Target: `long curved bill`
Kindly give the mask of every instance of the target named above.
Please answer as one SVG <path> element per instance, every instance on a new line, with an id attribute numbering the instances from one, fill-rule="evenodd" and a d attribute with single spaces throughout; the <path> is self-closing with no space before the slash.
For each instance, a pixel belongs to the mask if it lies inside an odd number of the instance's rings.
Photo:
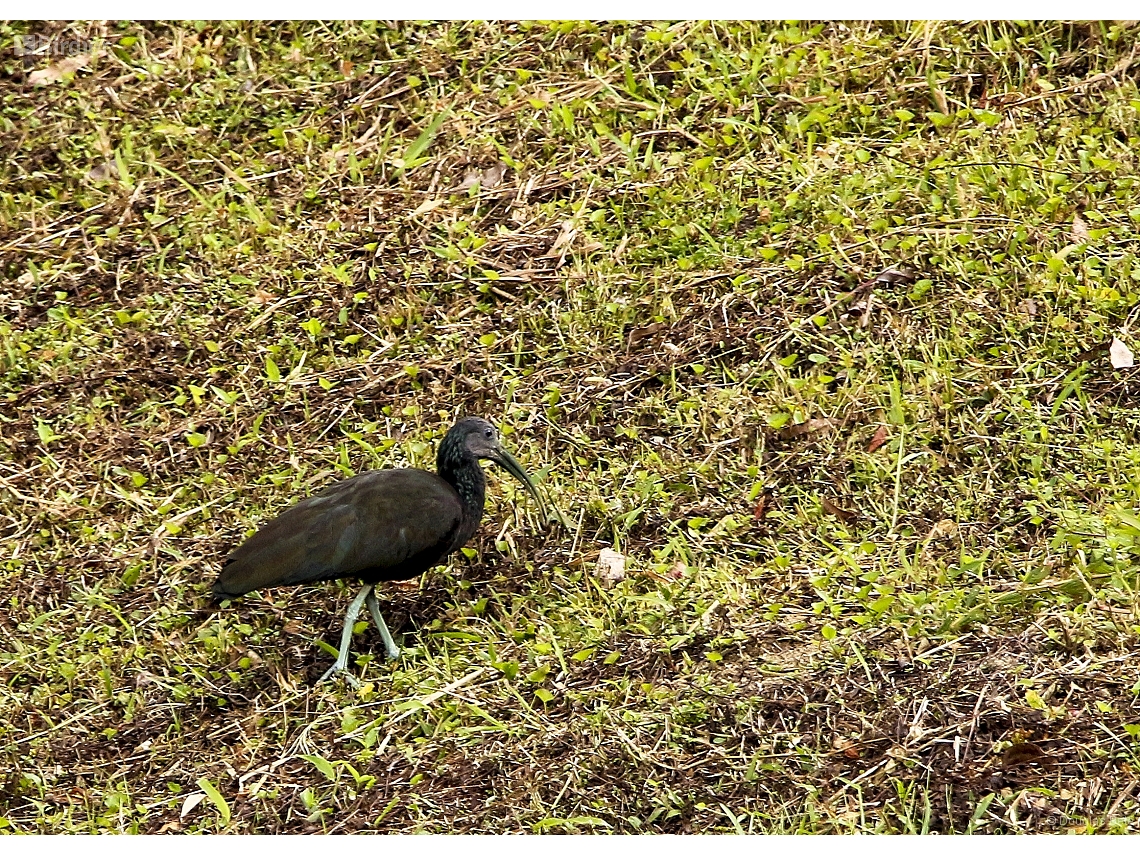
<path id="1" fill-rule="evenodd" d="M 525 486 L 527 490 L 537 503 L 541 512 L 545 518 L 549 518 L 549 512 L 535 484 L 517 460 L 503 448 L 499 447 L 496 451 L 498 456 L 492 459 L 516 479 Z M 561 524 L 565 527 L 565 521 L 557 507 L 553 505 L 556 517 Z"/>

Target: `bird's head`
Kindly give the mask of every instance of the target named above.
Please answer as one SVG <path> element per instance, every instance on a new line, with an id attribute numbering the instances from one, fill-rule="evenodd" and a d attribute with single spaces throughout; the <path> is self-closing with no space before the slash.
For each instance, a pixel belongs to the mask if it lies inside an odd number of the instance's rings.
<path id="1" fill-rule="evenodd" d="M 467 454 L 476 459 L 487 459 L 497 464 L 522 483 L 538 504 L 545 517 L 546 511 L 544 503 L 533 481 L 514 457 L 501 446 L 498 431 L 490 422 L 478 417 L 469 417 L 460 420 L 452 427 L 444 441 L 445 445 L 454 440 Z"/>

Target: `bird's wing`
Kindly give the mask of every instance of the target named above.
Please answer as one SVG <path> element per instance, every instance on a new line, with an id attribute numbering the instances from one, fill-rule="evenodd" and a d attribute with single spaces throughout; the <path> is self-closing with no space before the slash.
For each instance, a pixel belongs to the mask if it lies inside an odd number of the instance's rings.
<path id="1" fill-rule="evenodd" d="M 236 596 L 260 588 L 360 575 L 363 571 L 395 567 L 423 552 L 428 553 L 450 541 L 463 513 L 455 491 L 439 477 L 423 470 L 403 469 L 368 472 L 340 482 L 288 509 L 258 531 L 231 554 L 213 589 L 217 595 Z"/>
<path id="2" fill-rule="evenodd" d="M 353 508 L 354 517 L 341 531 L 341 536 L 334 547 L 329 543 L 332 554 L 323 560 L 330 566 L 339 567 L 336 576 L 357 575 L 365 571 L 393 569 L 418 556 L 427 557 L 447 550 L 462 518 L 462 506 L 456 491 L 438 475 L 417 469 L 397 469 L 366 473 L 353 483 L 349 492 L 337 503 Z"/>

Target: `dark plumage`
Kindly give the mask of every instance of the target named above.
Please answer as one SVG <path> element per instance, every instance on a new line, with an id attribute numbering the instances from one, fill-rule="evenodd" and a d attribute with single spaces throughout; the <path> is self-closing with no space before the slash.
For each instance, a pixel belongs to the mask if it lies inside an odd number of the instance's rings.
<path id="1" fill-rule="evenodd" d="M 400 653 L 380 615 L 373 588 L 378 582 L 407 579 L 420 575 L 466 543 L 478 528 L 483 512 L 486 482 L 479 458 L 491 459 L 523 483 L 542 509 L 541 499 L 532 481 L 514 458 L 500 446 L 496 429 L 481 417 L 458 420 L 443 439 L 437 453 L 437 474 L 418 469 L 393 469 L 365 472 L 337 483 L 283 511 L 231 553 L 211 590 L 217 598 L 233 598 L 257 589 L 350 577 L 358 578 L 366 585 L 349 607 L 337 662 L 321 679 L 346 669 L 353 624 L 363 604 L 367 604 L 385 642 L 389 658 L 396 659 Z"/>

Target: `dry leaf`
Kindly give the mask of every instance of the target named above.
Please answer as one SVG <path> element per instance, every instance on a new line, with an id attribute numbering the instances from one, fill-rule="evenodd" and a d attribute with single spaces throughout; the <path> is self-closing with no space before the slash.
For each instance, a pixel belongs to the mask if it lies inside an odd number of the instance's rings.
<path id="1" fill-rule="evenodd" d="M 32 72 L 27 79 L 29 84 L 35 87 L 45 86 L 51 83 L 56 82 L 87 65 L 90 59 L 89 54 L 78 54 L 74 56 L 69 56 L 51 64 L 46 68 Z"/>
<path id="2" fill-rule="evenodd" d="M 906 268 L 901 269 L 889 268 L 880 272 L 873 282 L 876 285 L 890 285 L 898 283 L 908 285 L 910 285 L 917 281 L 918 275 L 917 271 Z"/>
<path id="3" fill-rule="evenodd" d="M 631 348 L 638 344 L 643 339 L 656 334 L 667 328 L 667 324 L 663 322 L 658 322 L 647 326 L 635 329 L 629 334 L 628 347 Z"/>
<path id="4" fill-rule="evenodd" d="M 943 519 L 933 526 L 930 533 L 932 538 L 946 538 L 951 536 L 956 533 L 958 527 L 955 521 L 950 519 Z"/>
<path id="5" fill-rule="evenodd" d="M 481 186 L 487 189 L 491 189 L 496 187 L 502 183 L 508 168 L 504 162 L 499 161 L 494 165 L 483 172 L 481 179 Z"/>
<path id="6" fill-rule="evenodd" d="M 116 165 L 111 161 L 104 161 L 91 168 L 87 174 L 87 178 L 92 181 L 99 182 L 118 177 L 118 173 Z"/>
<path id="7" fill-rule="evenodd" d="M 682 561 L 677 560 L 667 574 L 668 578 L 678 580 L 684 578 L 687 567 Z"/>
<path id="8" fill-rule="evenodd" d="M 180 815 L 180 819 L 184 819 L 194 808 L 206 798 L 205 792 L 197 792 L 186 798 L 181 809 Z"/>
<path id="9" fill-rule="evenodd" d="M 951 112 L 945 92 L 939 88 L 935 87 L 932 92 L 932 96 L 939 113 L 948 116 Z"/>
<path id="10" fill-rule="evenodd" d="M 850 759 L 856 759 L 860 756 L 860 752 L 853 741 L 842 736 L 836 736 L 833 740 L 832 744 L 833 748 L 842 752 L 844 756 Z"/>
<path id="11" fill-rule="evenodd" d="M 861 328 L 865 329 L 869 326 L 872 316 L 872 311 L 876 296 L 872 293 L 868 293 L 866 299 L 857 304 L 861 311 L 859 318 L 859 324 Z M 853 305 L 852 310 L 856 309 Z"/>
<path id="12" fill-rule="evenodd" d="M 795 438 L 806 434 L 832 430 L 836 424 L 833 419 L 825 418 L 815 418 L 786 428 L 778 433 L 779 438 L 785 440 Z"/>
<path id="13" fill-rule="evenodd" d="M 765 493 L 761 493 L 755 506 L 753 514 L 756 521 L 759 522 L 763 520 L 766 515 L 768 507 L 768 495 Z"/>
<path id="14" fill-rule="evenodd" d="M 840 519 L 843 522 L 849 522 L 855 519 L 857 515 L 854 511 L 845 510 L 837 506 L 829 499 L 825 495 L 821 499 L 821 504 L 825 512 Z"/>
<path id="15" fill-rule="evenodd" d="M 482 190 L 493 189 L 501 184 L 508 168 L 504 162 L 500 161 L 490 167 L 481 171 L 473 169 L 468 171 L 459 186 L 458 190 L 466 190 L 478 184 Z"/>
<path id="16" fill-rule="evenodd" d="M 437 199 L 433 199 L 422 202 L 413 212 L 413 216 L 419 216 L 430 212 L 443 204 L 443 200 Z"/>
<path id="17" fill-rule="evenodd" d="M 1046 752 L 1037 744 L 1030 742 L 1021 742 L 1009 746 L 1002 754 L 1002 762 L 1004 769 L 1036 762 L 1043 762 L 1047 757 Z"/>
<path id="18" fill-rule="evenodd" d="M 342 75 L 347 78 L 351 75 L 355 64 L 352 60 L 342 60 L 340 63 L 340 71 Z"/>
<path id="19" fill-rule="evenodd" d="M 880 425 L 873 436 L 867 448 L 868 453 L 874 452 L 887 442 L 888 435 L 886 425 Z"/>
<path id="20" fill-rule="evenodd" d="M 625 556 L 612 548 L 603 548 L 599 554 L 597 564 L 594 570 L 595 576 L 601 580 L 606 586 L 610 586 L 622 580 L 625 576 Z"/>
<path id="21" fill-rule="evenodd" d="M 1037 302 L 1032 299 L 1026 298 L 1019 303 L 1018 310 L 1022 313 L 1030 317 L 1035 317 L 1038 310 Z"/>
<path id="22" fill-rule="evenodd" d="M 1109 348 L 1109 356 L 1112 367 L 1117 368 L 1129 368 L 1134 366 L 1134 358 L 1130 349 L 1121 341 L 1114 336 Z"/>
<path id="23" fill-rule="evenodd" d="M 1078 212 L 1074 217 L 1071 228 L 1071 236 L 1073 240 L 1079 243 L 1084 243 L 1088 241 L 1089 235 L 1088 227 Z"/>
<path id="24" fill-rule="evenodd" d="M 1091 361 L 1106 353 L 1108 353 L 1111 347 L 1111 342 L 1104 342 L 1079 353 L 1075 357 L 1075 361 L 1082 362 Z"/>
<path id="25" fill-rule="evenodd" d="M 547 257 L 553 257 L 564 247 L 568 247 L 578 233 L 578 229 L 575 228 L 572 220 L 566 220 L 562 222 L 559 234 L 554 242 L 548 252 Z"/>

